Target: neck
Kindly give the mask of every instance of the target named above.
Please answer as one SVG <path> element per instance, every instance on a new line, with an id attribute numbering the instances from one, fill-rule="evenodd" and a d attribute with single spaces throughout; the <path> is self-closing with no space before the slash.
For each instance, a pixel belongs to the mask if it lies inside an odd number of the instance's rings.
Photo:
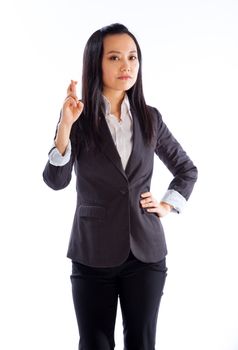
<path id="1" fill-rule="evenodd" d="M 121 108 L 121 104 L 125 96 L 125 92 L 123 91 L 113 91 L 104 89 L 103 91 L 103 95 L 107 98 L 111 105 L 111 113 L 116 115 L 120 115 Z"/>

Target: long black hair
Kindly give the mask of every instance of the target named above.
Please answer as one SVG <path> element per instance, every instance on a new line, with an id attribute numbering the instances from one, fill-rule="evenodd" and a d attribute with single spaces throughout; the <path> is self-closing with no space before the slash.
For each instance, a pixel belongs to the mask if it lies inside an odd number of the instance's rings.
<path id="1" fill-rule="evenodd" d="M 136 82 L 127 92 L 131 108 L 137 113 L 140 123 L 144 140 L 148 144 L 152 143 L 153 135 L 153 126 L 152 119 L 145 101 L 142 84 L 142 57 L 140 47 L 134 35 L 123 25 L 119 23 L 114 23 L 98 30 L 91 35 L 87 42 L 84 50 L 83 59 L 82 84 L 82 100 L 84 104 L 84 124 L 86 128 L 87 138 L 90 145 L 100 145 L 100 120 L 105 111 L 105 107 L 102 95 L 103 87 L 102 72 L 103 40 L 107 35 L 124 34 L 128 34 L 134 41 L 136 45 L 139 63 L 140 63 Z"/>

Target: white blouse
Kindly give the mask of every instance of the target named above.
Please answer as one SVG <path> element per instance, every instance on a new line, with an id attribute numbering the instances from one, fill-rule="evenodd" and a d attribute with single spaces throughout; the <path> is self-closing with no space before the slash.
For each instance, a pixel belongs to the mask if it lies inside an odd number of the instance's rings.
<path id="1" fill-rule="evenodd" d="M 109 128 L 114 142 L 121 159 L 122 165 L 125 171 L 126 166 L 132 150 L 133 125 L 133 121 L 132 116 L 130 110 L 129 100 L 126 94 L 121 105 L 121 111 L 120 120 L 111 113 L 111 104 L 104 95 L 103 97 L 105 102 L 106 110 L 105 118 L 107 122 Z"/>

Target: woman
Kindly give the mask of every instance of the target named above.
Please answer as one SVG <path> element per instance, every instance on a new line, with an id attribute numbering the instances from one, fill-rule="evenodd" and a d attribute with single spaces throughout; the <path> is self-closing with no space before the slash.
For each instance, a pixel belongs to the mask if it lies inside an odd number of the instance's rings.
<path id="1" fill-rule="evenodd" d="M 142 61 L 140 47 L 134 35 L 123 25 L 116 23 L 101 29 L 92 34 L 86 45 L 84 53 L 82 81 L 82 101 L 78 100 L 75 81 L 71 81 L 61 112 L 61 116 L 57 127 L 54 146 L 50 153 L 43 175 L 44 181 L 56 191 L 69 185 L 73 166 L 76 174 L 77 192 L 77 203 L 67 255 L 72 261 L 72 272 L 71 277 L 73 298 L 80 336 L 79 350 L 106 350 L 114 348 L 114 330 L 118 298 L 120 302 L 123 320 L 124 336 L 124 345 L 126 350 L 154 350 L 155 346 L 157 315 L 166 277 L 166 243 L 160 218 L 172 211 L 180 212 L 190 195 L 197 178 L 197 169 L 164 123 L 158 110 L 147 105 L 143 96 L 141 66 Z M 158 155 L 174 176 L 163 198 L 159 203 L 153 196 L 150 190 L 154 153 Z"/>

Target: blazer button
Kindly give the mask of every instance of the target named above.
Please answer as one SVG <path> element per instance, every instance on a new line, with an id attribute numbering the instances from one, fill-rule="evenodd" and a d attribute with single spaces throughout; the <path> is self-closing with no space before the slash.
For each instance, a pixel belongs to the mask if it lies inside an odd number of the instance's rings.
<path id="1" fill-rule="evenodd" d="M 120 192 L 123 196 L 124 195 L 129 191 L 127 190 L 120 190 Z"/>

